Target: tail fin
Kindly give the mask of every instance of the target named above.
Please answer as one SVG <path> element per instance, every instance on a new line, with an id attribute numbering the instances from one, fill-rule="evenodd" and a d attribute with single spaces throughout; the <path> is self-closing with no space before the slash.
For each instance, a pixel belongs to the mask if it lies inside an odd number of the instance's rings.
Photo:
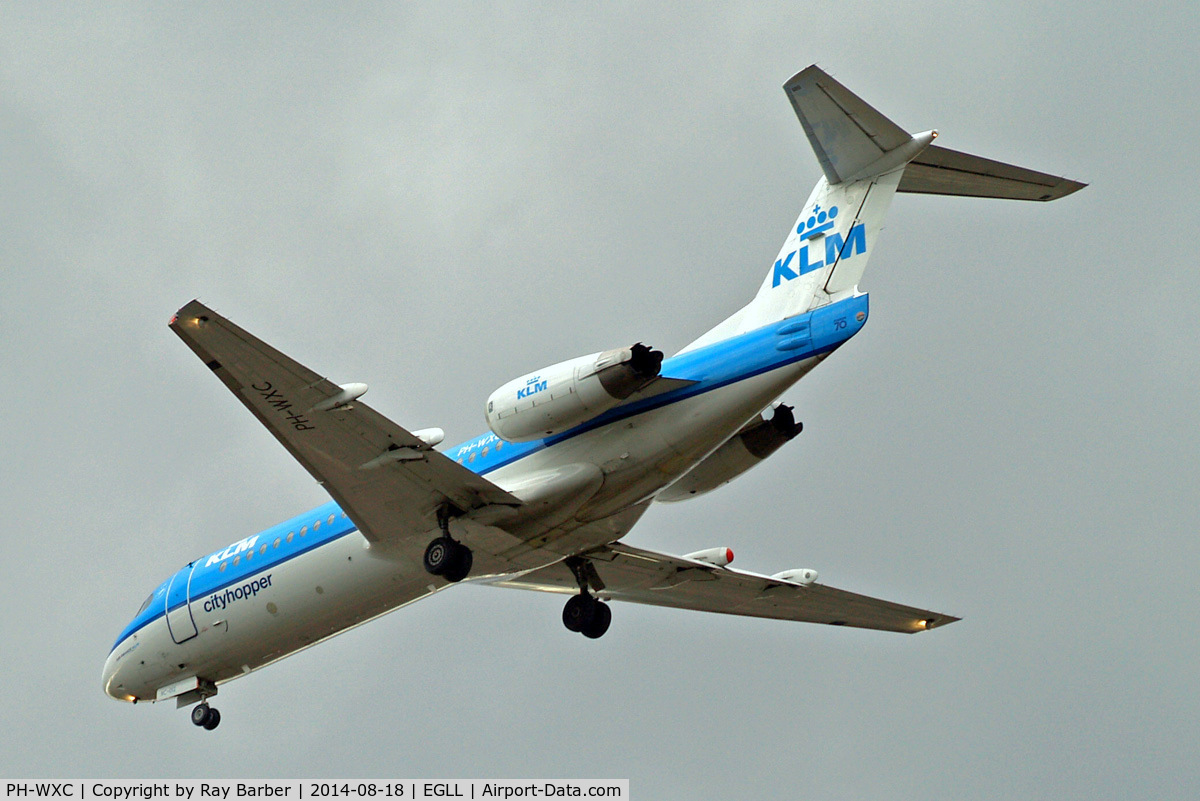
<path id="1" fill-rule="evenodd" d="M 897 191 L 901 192 L 1046 201 L 1060 198 L 1083 188 L 1086 184 L 965 153 L 929 145 L 936 132 L 926 141 L 926 133 L 912 136 L 814 65 L 793 76 L 784 87 L 830 184 L 834 185 L 877 175 L 904 164 L 908 164 Z"/>
<path id="2" fill-rule="evenodd" d="M 807 67 L 783 85 L 824 172 L 754 300 L 744 311 L 738 326 L 743 332 L 798 314 L 855 291 L 870 254 L 874 252 L 883 222 L 906 165 L 928 148 L 937 134 L 934 130 L 912 136 L 814 65 Z"/>
<path id="3" fill-rule="evenodd" d="M 896 191 L 907 192 L 1049 201 L 1077 191 L 1085 184 L 932 145 L 937 131 L 911 135 L 814 65 L 802 70 L 783 85 L 824 172 L 752 303 L 688 346 L 686 350 L 804 312 L 855 293 L 870 254 L 874 252 L 884 218 Z"/>
<path id="4" fill-rule="evenodd" d="M 848 183 L 882 174 L 902 166 L 915 157 L 936 137 L 936 131 L 912 136 L 814 65 L 793 76 L 783 87 L 791 102 L 830 185 Z"/>

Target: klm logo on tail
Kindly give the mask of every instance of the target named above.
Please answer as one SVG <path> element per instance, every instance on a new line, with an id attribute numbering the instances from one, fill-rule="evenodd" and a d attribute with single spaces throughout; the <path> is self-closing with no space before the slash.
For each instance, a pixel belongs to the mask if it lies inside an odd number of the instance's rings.
<path id="1" fill-rule="evenodd" d="M 812 214 L 798 225 L 797 232 L 803 245 L 783 258 L 776 261 L 773 269 L 772 288 L 777 287 L 783 282 L 793 280 L 805 274 L 835 263 L 839 258 L 846 259 L 866 252 L 865 230 L 862 222 L 852 225 L 845 239 L 837 232 L 828 233 L 834 226 L 839 210 L 837 206 L 831 207 L 827 212 L 816 204 Z M 813 241 L 819 237 L 824 237 L 824 253 L 820 254 L 819 245 Z M 815 255 L 810 256 L 809 244 L 814 244 Z"/>

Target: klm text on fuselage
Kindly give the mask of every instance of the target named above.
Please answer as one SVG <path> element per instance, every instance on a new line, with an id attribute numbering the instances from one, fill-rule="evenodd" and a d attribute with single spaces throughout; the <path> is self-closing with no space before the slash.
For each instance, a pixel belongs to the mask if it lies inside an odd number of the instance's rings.
<path id="1" fill-rule="evenodd" d="M 824 259 L 820 255 L 820 243 L 809 242 L 775 262 L 773 271 L 772 288 L 777 287 L 784 281 L 790 281 L 800 276 L 836 262 L 840 259 L 847 259 L 866 252 L 864 225 L 859 223 L 852 226 L 845 241 L 840 233 L 833 232 L 824 236 Z M 818 252 L 810 255 L 810 243 Z"/>
<path id="2" fill-rule="evenodd" d="M 548 381 L 540 380 L 540 376 L 528 379 L 527 385 L 517 391 L 517 398 L 522 399 L 547 389 L 548 385 Z"/>

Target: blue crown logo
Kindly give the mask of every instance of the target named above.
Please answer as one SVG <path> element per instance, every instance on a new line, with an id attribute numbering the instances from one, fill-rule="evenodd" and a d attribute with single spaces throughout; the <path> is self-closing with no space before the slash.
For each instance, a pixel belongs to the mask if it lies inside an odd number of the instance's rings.
<path id="1" fill-rule="evenodd" d="M 834 220 L 839 212 L 838 207 L 832 206 L 827 212 L 821 209 L 820 204 L 815 204 L 811 215 L 796 228 L 801 240 L 811 239 L 834 227 Z"/>

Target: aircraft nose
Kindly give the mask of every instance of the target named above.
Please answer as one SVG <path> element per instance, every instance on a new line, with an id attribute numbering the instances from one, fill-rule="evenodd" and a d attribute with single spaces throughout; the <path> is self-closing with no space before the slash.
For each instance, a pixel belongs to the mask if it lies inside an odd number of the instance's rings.
<path id="1" fill-rule="evenodd" d="M 121 660 L 128 652 L 123 650 L 124 642 L 110 653 L 105 663 L 102 673 L 102 682 L 105 693 L 115 699 L 130 702 L 136 702 L 137 698 L 127 689 L 125 677 L 122 675 Z"/>

